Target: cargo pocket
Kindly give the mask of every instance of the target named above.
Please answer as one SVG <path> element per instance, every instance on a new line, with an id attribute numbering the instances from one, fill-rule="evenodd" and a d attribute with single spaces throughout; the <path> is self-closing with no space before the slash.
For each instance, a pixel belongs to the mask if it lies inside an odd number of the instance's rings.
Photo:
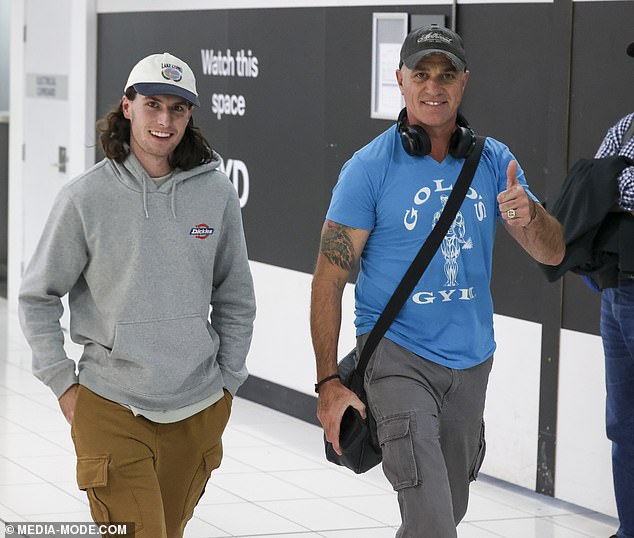
<path id="1" fill-rule="evenodd" d="M 414 453 L 412 434 L 413 419 L 411 414 L 407 413 L 387 417 L 377 423 L 378 436 L 383 455 L 383 469 L 385 474 L 395 491 L 418 485 L 420 481 Z"/>
<path id="2" fill-rule="evenodd" d="M 109 456 L 105 455 L 104 456 L 88 457 L 78 457 L 77 462 L 77 482 L 79 489 L 86 491 L 89 501 L 91 514 L 95 522 L 100 523 L 110 523 L 110 518 L 107 506 L 101 499 L 100 496 L 108 482 L 108 470 Z"/>
<path id="3" fill-rule="evenodd" d="M 476 480 L 481 467 L 483 463 L 486 451 L 485 430 L 485 425 L 482 419 L 480 434 L 479 444 L 476 456 L 471 467 L 470 477 L 470 481 L 474 481 Z"/>
<path id="4" fill-rule="evenodd" d="M 185 507 L 182 519 L 183 523 L 189 521 L 193 515 L 194 510 L 200 499 L 204 494 L 206 485 L 213 470 L 217 469 L 220 465 L 223 453 L 221 441 L 217 446 L 211 449 L 203 454 L 203 459 L 198 468 L 193 478 L 185 503 Z"/>

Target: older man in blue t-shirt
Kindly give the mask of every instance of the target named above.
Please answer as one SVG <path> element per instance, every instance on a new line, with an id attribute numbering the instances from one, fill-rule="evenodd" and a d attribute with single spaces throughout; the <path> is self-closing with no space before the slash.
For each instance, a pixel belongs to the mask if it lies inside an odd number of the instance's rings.
<path id="1" fill-rule="evenodd" d="M 493 245 L 497 220 L 501 218 L 510 234 L 534 259 L 547 264 L 559 264 L 565 252 L 561 227 L 529 193 L 524 174 L 507 146 L 488 137 L 469 192 L 443 242 L 424 275 L 376 349 L 366 371 L 365 388 L 382 447 L 384 472 L 398 494 L 402 521 L 397 538 L 426 536 L 456 538 L 456 527 L 467 510 L 469 482 L 475 478 L 484 457 L 484 435 L 483 416 L 486 388 L 495 348 L 490 283 Z M 360 271 L 356 286 L 356 324 L 359 350 L 439 216 L 472 146 L 473 134 L 457 112 L 469 78 L 462 38 L 448 29 L 432 26 L 412 31 L 404 41 L 396 77 L 407 106 L 396 124 L 353 155 L 343 167 L 326 217 L 313 284 L 311 323 L 319 389 L 318 415 L 328 439 L 339 453 L 339 429 L 342 415 L 349 405 L 365 415 L 365 405 L 333 375 L 336 371 L 342 291 L 355 264 L 360 260 Z"/>

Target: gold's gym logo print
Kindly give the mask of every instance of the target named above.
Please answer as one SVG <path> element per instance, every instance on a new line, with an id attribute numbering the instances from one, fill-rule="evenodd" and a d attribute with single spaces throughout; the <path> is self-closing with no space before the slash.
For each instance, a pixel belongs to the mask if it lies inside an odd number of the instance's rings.
<path id="1" fill-rule="evenodd" d="M 198 224 L 190 229 L 189 235 L 194 237 L 198 239 L 205 239 L 214 233 L 214 229 L 209 227 L 207 224 Z"/>

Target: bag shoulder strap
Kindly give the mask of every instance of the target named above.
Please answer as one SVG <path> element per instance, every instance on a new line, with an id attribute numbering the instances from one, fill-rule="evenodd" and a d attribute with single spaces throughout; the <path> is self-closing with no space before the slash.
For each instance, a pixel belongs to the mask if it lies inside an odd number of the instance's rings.
<path id="1" fill-rule="evenodd" d="M 461 172 L 438 221 L 430 233 L 381 314 L 365 343 L 356 369 L 356 373 L 362 382 L 364 373 L 370 358 L 375 349 L 394 319 L 401 309 L 435 254 L 454 219 L 469 189 L 479 162 L 484 147 L 485 137 L 477 136 L 474 148 L 463 165 Z"/>

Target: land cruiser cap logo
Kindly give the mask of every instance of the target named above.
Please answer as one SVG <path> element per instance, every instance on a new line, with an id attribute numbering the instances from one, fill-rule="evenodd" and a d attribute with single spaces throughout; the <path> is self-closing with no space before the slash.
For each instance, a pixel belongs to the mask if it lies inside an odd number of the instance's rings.
<path id="1" fill-rule="evenodd" d="M 171 80 L 175 82 L 179 82 L 182 78 L 182 68 L 178 66 L 169 64 L 162 64 L 162 69 L 161 73 L 163 77 L 167 80 Z"/>

